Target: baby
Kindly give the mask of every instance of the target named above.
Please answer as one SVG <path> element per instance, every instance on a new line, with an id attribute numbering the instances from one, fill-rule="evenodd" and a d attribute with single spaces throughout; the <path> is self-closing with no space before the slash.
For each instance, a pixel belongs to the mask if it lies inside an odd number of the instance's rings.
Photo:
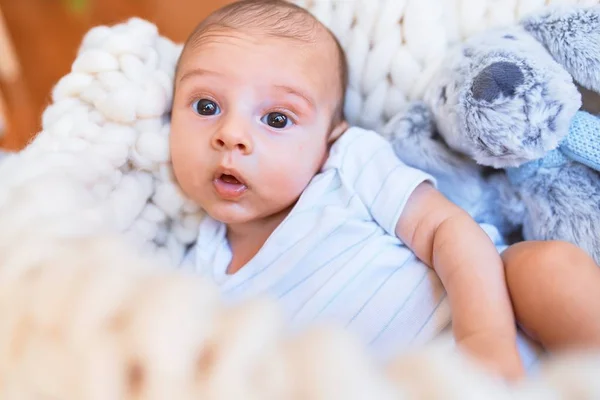
<path id="1" fill-rule="evenodd" d="M 516 318 L 528 333 L 549 349 L 600 345 L 600 271 L 585 253 L 568 243 L 523 242 L 501 253 L 483 228 L 436 190 L 434 178 L 399 161 L 390 144 L 375 132 L 349 126 L 343 117 L 344 97 L 348 74 L 344 53 L 334 36 L 307 11 L 284 1 L 250 0 L 231 4 L 213 13 L 197 27 L 185 44 L 176 73 L 171 136 L 171 154 L 176 179 L 187 196 L 196 201 L 208 214 L 201 224 L 197 243 L 189 255 L 192 266 L 218 283 L 225 297 L 237 301 L 261 294 L 278 298 L 293 326 L 301 327 L 316 321 L 332 321 L 348 328 L 382 354 L 389 355 L 408 345 L 428 341 L 447 327 L 452 313 L 452 331 L 458 346 L 494 371 L 512 379 L 524 373 L 517 346 Z"/>

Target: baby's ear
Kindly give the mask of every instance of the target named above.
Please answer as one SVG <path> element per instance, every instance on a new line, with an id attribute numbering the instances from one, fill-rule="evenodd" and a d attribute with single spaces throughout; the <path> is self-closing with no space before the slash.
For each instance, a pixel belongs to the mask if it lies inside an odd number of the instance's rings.
<path id="1" fill-rule="evenodd" d="M 553 58 L 565 68 L 580 85 L 590 90 L 600 93 L 600 5 L 589 7 L 576 7 L 570 6 L 553 9 L 541 14 L 527 18 L 522 23 L 524 28 L 533 36 L 544 45 Z"/>
<path id="2" fill-rule="evenodd" d="M 328 144 L 330 144 L 334 142 L 349 128 L 349 124 L 346 120 L 342 120 L 342 121 L 337 123 L 337 125 L 334 125 L 331 131 L 330 132 L 328 139 Z"/>

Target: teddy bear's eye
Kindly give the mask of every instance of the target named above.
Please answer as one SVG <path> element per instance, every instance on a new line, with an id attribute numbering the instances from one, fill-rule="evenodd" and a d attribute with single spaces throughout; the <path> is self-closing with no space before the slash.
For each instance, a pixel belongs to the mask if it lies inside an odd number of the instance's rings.
<path id="1" fill-rule="evenodd" d="M 504 39 L 513 40 L 517 40 L 515 36 L 508 34 L 503 36 Z"/>
<path id="2" fill-rule="evenodd" d="M 443 86 L 440 93 L 440 97 L 441 101 L 445 104 L 447 101 L 447 95 L 446 90 L 447 92 L 447 87 L 445 86 Z"/>

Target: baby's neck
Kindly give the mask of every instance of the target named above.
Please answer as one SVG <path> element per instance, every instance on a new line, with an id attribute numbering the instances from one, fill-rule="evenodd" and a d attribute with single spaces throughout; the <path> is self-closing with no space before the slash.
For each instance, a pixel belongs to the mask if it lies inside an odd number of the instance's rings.
<path id="1" fill-rule="evenodd" d="M 232 254 L 232 260 L 227 270 L 227 274 L 234 274 L 250 261 L 259 251 L 270 236 L 290 212 L 293 206 L 290 207 L 278 213 L 266 217 L 240 224 L 227 224 L 227 238 Z"/>

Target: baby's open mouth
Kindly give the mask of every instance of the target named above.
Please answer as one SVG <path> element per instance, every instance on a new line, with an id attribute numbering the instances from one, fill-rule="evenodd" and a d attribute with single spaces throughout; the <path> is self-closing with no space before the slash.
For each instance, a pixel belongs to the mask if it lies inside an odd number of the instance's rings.
<path id="1" fill-rule="evenodd" d="M 214 187 L 218 195 L 223 198 L 229 200 L 233 200 L 238 198 L 244 194 L 248 189 L 245 183 L 243 182 L 237 177 L 233 175 L 225 173 L 222 173 L 216 177 L 213 182 Z"/>
<path id="2" fill-rule="evenodd" d="M 222 174 L 220 178 L 220 179 L 226 183 L 231 184 L 241 184 L 241 183 L 238 179 L 231 175 L 226 174 Z"/>

